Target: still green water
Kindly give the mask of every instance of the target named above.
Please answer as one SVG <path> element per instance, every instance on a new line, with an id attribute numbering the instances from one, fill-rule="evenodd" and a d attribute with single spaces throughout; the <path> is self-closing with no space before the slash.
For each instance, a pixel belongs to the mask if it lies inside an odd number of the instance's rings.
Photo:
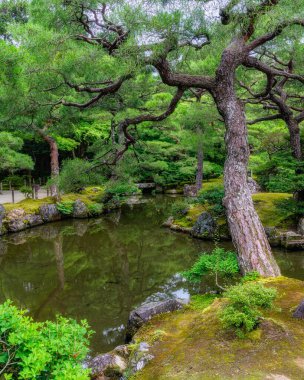
<path id="1" fill-rule="evenodd" d="M 52 319 L 58 313 L 81 320 L 85 318 L 96 332 L 92 340 L 92 353 L 108 351 L 124 341 L 125 327 L 129 313 L 135 307 L 147 300 L 158 300 L 167 297 L 187 298 L 192 291 L 178 273 L 191 265 L 199 253 L 213 248 L 213 243 L 192 239 L 186 235 L 170 231 L 161 227 L 174 198 L 162 196 L 144 198 L 145 203 L 131 206 L 126 206 L 102 218 L 87 220 L 71 220 L 50 224 L 7 236 L 0 240 L 0 303 L 9 298 L 17 305 L 28 310 L 36 320 Z M 284 275 L 304 279 L 304 252 L 284 252 L 276 249 L 275 254 Z"/>

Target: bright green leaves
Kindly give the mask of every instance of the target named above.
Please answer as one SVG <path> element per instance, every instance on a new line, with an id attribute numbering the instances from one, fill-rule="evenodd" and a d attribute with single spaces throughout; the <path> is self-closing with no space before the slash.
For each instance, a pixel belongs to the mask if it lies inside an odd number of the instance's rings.
<path id="1" fill-rule="evenodd" d="M 13 171 L 23 169 L 32 169 L 34 164 L 30 156 L 19 152 L 23 146 L 23 142 L 21 138 L 15 136 L 10 133 L 6 132 L 0 132 L 0 155 L 1 159 L 0 164 L 0 170 L 8 170 Z"/>
<path id="2" fill-rule="evenodd" d="M 87 355 L 88 351 L 89 339 L 92 333 L 86 321 L 78 322 L 58 316 L 54 322 L 47 321 L 42 323 L 36 323 L 22 311 L 13 306 L 9 300 L 0 306 L 0 337 L 1 341 L 0 354 L 0 373 L 6 364 L 5 372 L 8 380 L 10 373 L 18 373 L 18 379 L 47 379 L 51 378 L 55 380 L 70 379 L 75 379 L 82 380 L 89 379 L 89 371 L 84 369 L 81 364 Z"/>
<path id="3" fill-rule="evenodd" d="M 228 289 L 223 295 L 228 299 L 228 303 L 220 312 L 219 316 L 224 327 L 234 329 L 239 337 L 243 337 L 247 333 L 251 331 L 258 326 L 260 319 L 262 316 L 262 310 L 271 308 L 274 300 L 276 298 L 277 294 L 276 290 L 272 288 L 267 288 L 261 284 L 252 282 L 246 282 L 242 284 L 239 284 Z"/>
<path id="4" fill-rule="evenodd" d="M 216 273 L 227 276 L 236 274 L 239 272 L 239 268 L 236 253 L 231 251 L 226 251 L 222 248 L 216 248 L 210 253 L 203 253 L 190 269 L 181 274 L 191 282 L 202 282 L 202 277 L 208 274 L 216 274 Z"/>

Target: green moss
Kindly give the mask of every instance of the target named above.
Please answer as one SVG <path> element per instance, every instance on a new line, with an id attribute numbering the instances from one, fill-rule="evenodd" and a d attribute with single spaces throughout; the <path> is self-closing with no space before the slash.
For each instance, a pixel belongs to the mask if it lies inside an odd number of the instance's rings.
<path id="1" fill-rule="evenodd" d="M 215 189 L 223 188 L 224 186 L 223 181 L 223 177 L 218 177 L 220 178 L 211 179 L 207 181 L 203 181 L 203 184 L 201 192 L 207 191 Z"/>
<path id="2" fill-rule="evenodd" d="M 96 204 L 96 199 L 100 197 L 104 193 L 104 188 L 95 186 L 97 187 L 89 187 L 85 189 L 80 193 L 71 193 L 62 195 L 60 202 L 74 202 L 79 199 L 83 202 L 88 206 Z M 30 199 L 25 199 L 17 203 L 8 203 L 4 204 L 6 211 L 10 211 L 17 208 L 22 208 L 28 214 L 35 213 L 39 213 L 39 208 L 44 204 L 55 204 L 56 200 L 52 197 L 47 197 L 40 199 L 36 200 Z"/>
<path id="3" fill-rule="evenodd" d="M 270 227 L 287 228 L 291 228 L 293 224 L 291 212 L 284 210 L 278 206 L 278 203 L 283 200 L 292 199 L 292 195 L 287 193 L 257 193 L 252 196 L 256 210 L 264 226 Z M 184 227 L 192 228 L 199 215 L 203 212 L 211 210 L 212 206 L 209 205 L 191 204 L 187 214 L 181 218 L 174 220 L 174 224 Z M 206 184 L 203 191 L 211 189 L 219 186 L 219 178 L 209 183 L 209 180 Z M 225 217 L 221 217 L 217 219 L 218 225 L 224 228 L 223 232 L 227 223 Z"/>
<path id="4" fill-rule="evenodd" d="M 191 297 L 191 301 L 189 305 L 186 307 L 192 310 L 203 310 L 210 306 L 217 297 L 216 295 L 212 294 L 206 294 L 202 295 L 195 295 Z"/>
<path id="5" fill-rule="evenodd" d="M 24 211 L 28 214 L 34 213 L 38 213 L 39 211 L 39 207 L 44 204 L 50 204 L 55 203 L 54 199 L 52 197 L 49 197 L 45 198 L 36 200 L 30 199 L 25 199 L 17 203 L 8 203 L 4 204 L 4 207 L 6 211 L 12 211 L 13 209 L 20 208 L 24 209 Z"/>
<path id="6" fill-rule="evenodd" d="M 264 226 L 282 227 L 289 226 L 290 223 L 288 219 L 292 215 L 289 213 L 284 211 L 277 206 L 277 204 L 279 201 L 291 199 L 293 195 L 286 193 L 257 193 L 252 196 L 256 210 L 258 213 Z"/>
<path id="7" fill-rule="evenodd" d="M 132 379 L 149 380 L 163 380 L 167 379 L 182 380 L 207 380 L 212 379 L 225 380 L 229 379 L 242 380 L 264 380 L 274 374 L 284 376 L 290 379 L 297 379 L 304 378 L 304 336 L 303 321 L 292 318 L 291 311 L 303 298 L 304 294 L 302 281 L 281 277 L 261 280 L 266 286 L 275 287 L 278 293 L 274 308 L 265 313 L 265 318 L 261 323 L 259 329 L 254 331 L 245 339 L 239 339 L 222 328 L 217 315 L 225 303 L 225 299 L 215 299 L 212 304 L 205 308 L 189 306 L 183 310 L 160 317 L 153 318 L 149 325 L 140 330 L 136 336 L 137 341 L 145 341 L 157 331 L 164 331 L 161 340 L 152 346 L 151 352 L 155 357 L 144 369 L 136 374 Z M 194 305 L 208 303 L 204 298 L 193 299 Z"/>

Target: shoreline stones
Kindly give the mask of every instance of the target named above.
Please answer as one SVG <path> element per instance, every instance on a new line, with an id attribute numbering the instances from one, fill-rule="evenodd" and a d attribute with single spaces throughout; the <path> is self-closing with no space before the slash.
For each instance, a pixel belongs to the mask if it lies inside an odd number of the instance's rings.
<path id="1" fill-rule="evenodd" d="M 164 227 L 169 228 L 174 231 L 186 233 L 195 238 L 206 240 L 213 240 L 214 234 L 218 229 L 219 233 L 220 240 L 231 240 L 227 224 L 218 226 L 211 214 L 207 212 L 203 212 L 198 218 L 193 227 L 184 227 L 176 224 L 172 215 L 161 225 Z M 281 231 L 274 227 L 268 227 L 264 227 L 269 242 L 272 247 L 281 247 L 290 250 L 304 250 L 304 235 L 301 234 L 294 231 Z M 304 217 L 302 222 L 304 230 Z"/>
<path id="2" fill-rule="evenodd" d="M 9 233 L 19 232 L 29 228 L 65 219 L 69 217 L 76 219 L 81 219 L 99 216 L 102 214 L 90 214 L 87 205 L 79 199 L 74 202 L 72 215 L 67 216 L 59 212 L 55 203 L 50 204 L 46 203 L 41 205 L 37 211 L 32 213 L 28 213 L 16 204 L 16 207 L 10 211 L 6 211 L 3 205 L 0 205 L 0 236 Z"/>
<path id="3" fill-rule="evenodd" d="M 179 300 L 175 299 L 169 299 L 162 301 L 150 302 L 142 305 L 137 308 L 130 313 L 127 325 L 126 332 L 126 343 L 130 342 L 135 334 L 141 326 L 150 320 L 153 316 L 164 313 L 175 311 L 181 309 L 185 304 Z"/>
<path id="4" fill-rule="evenodd" d="M 147 342 L 133 343 L 118 346 L 108 353 L 98 355 L 85 363 L 87 367 L 92 370 L 91 378 L 95 380 L 114 380 L 123 379 L 126 373 L 130 376 L 139 371 L 151 360 L 155 357 L 150 352 L 151 347 Z M 177 299 L 168 299 L 166 300 L 146 303 L 131 311 L 128 322 L 126 336 L 126 343 L 130 343 L 133 337 L 140 327 L 141 327 L 150 320 L 153 316 L 178 310 L 182 308 L 185 303 Z"/>

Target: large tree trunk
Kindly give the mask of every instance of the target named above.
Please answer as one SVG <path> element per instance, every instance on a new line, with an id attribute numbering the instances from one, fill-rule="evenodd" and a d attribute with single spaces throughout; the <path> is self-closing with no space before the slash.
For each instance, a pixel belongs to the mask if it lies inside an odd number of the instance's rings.
<path id="1" fill-rule="evenodd" d="M 203 182 L 203 165 L 204 155 L 203 150 L 202 133 L 201 129 L 198 125 L 197 130 L 198 141 L 197 156 L 197 164 L 196 181 L 196 185 L 197 193 L 200 189 L 201 190 Z"/>
<path id="2" fill-rule="evenodd" d="M 257 271 L 263 276 L 276 276 L 280 275 L 280 270 L 271 252 L 271 249 L 263 227 L 254 207 L 247 181 L 247 167 L 250 153 L 248 144 L 246 120 L 243 105 L 236 95 L 234 87 L 235 81 L 235 70 L 242 53 L 241 41 L 237 41 L 224 51 L 221 63 L 217 72 L 217 81 L 216 88 L 213 94 L 220 114 L 223 116 L 226 128 L 226 135 L 225 139 L 227 151 L 227 156 L 224 169 L 225 196 L 224 200 L 231 236 L 238 253 L 239 262 L 242 272 Z"/>

